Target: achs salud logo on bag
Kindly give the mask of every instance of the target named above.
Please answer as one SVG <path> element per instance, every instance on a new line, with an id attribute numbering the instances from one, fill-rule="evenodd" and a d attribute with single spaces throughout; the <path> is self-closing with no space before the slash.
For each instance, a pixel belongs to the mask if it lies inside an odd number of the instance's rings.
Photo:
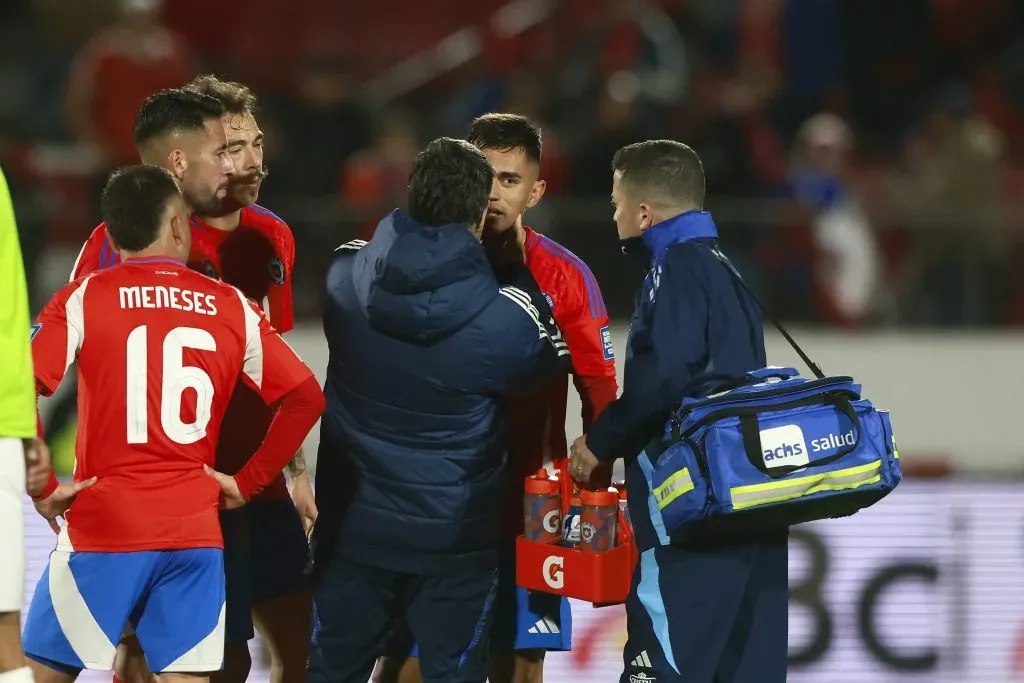
<path id="1" fill-rule="evenodd" d="M 828 433 L 821 437 L 812 439 L 808 442 L 801 427 L 794 424 L 760 430 L 763 460 L 766 467 L 795 466 L 804 466 L 810 462 L 809 455 L 813 453 L 817 459 L 838 450 L 856 444 L 856 438 L 852 429 L 844 433 Z"/>
<path id="2" fill-rule="evenodd" d="M 760 430 L 763 461 L 766 467 L 797 466 L 806 466 L 809 462 L 809 452 L 802 429 L 797 425 L 792 424 Z"/>

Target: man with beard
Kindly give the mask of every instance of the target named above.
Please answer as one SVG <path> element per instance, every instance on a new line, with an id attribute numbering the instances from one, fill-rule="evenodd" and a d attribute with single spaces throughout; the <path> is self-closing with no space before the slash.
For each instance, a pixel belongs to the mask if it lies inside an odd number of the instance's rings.
<path id="1" fill-rule="evenodd" d="M 253 618 L 271 647 L 273 682 L 304 680 L 309 638 L 311 599 L 304 577 L 309 555 L 304 530 L 317 516 L 303 454 L 300 450 L 287 468 L 292 477 L 293 506 L 281 476 L 249 508 L 222 513 L 227 581 L 225 669 L 214 674 L 214 680 L 245 681 L 251 665 L 247 641 L 253 637 Z M 227 188 L 210 192 L 212 186 L 193 185 L 179 178 L 185 197 L 195 212 L 190 222 L 192 241 L 189 267 L 236 286 L 260 307 L 281 334 L 294 328 L 290 277 L 296 252 L 291 231 L 280 218 L 255 204 L 266 171 L 263 166 L 263 135 L 254 118 L 256 98 L 246 86 L 202 75 L 180 90 L 187 95 L 215 105 L 220 112 L 219 122 L 225 133 L 225 152 L 234 170 Z M 258 448 L 273 415 L 254 392 L 241 385 L 234 395 L 224 421 L 217 454 L 218 468 L 230 474 L 240 468 Z M 74 277 L 120 263 L 101 224 L 83 250 Z M 117 672 L 123 679 L 138 683 L 149 680 L 145 658 L 134 636 L 125 637 L 119 651 Z M 151 163 L 140 145 L 140 158 Z"/>
<path id="2" fill-rule="evenodd" d="M 571 353 L 573 380 L 582 402 L 582 423 L 585 429 L 618 393 L 608 314 L 597 282 L 589 267 L 565 247 L 524 225 L 523 214 L 541 200 L 546 186 L 540 175 L 542 142 L 541 129 L 524 116 L 491 112 L 475 120 L 467 140 L 482 151 L 495 170 L 497 182 L 492 186 L 483 239 L 499 282 L 507 281 L 511 271 L 525 264 L 545 296 Z M 565 470 L 567 454 L 565 427 L 569 372 L 560 374 L 529 395 L 514 398 L 508 405 L 507 434 L 511 474 L 503 528 L 499 576 L 489 648 L 488 680 L 494 683 L 542 683 L 545 652 L 571 650 L 572 621 L 568 598 L 516 587 L 514 538 L 523 532 L 524 479 L 541 468 Z M 399 625 L 386 647 L 387 653 L 379 668 L 377 683 L 421 683 L 416 656 L 418 651 L 403 623 Z M 569 475 L 563 475 L 563 483 L 569 484 Z"/>
<path id="3" fill-rule="evenodd" d="M 148 98 L 136 114 L 134 139 L 142 163 L 164 167 L 175 177 L 186 201 L 194 211 L 216 212 L 228 192 L 228 182 L 235 173 L 234 162 L 228 153 L 223 120 L 224 106 L 214 98 L 195 92 L 176 88 L 160 91 Z M 77 279 L 99 269 L 110 268 L 122 260 L 108 238 L 105 222 L 94 229 L 83 247 L 73 268 L 71 280 Z"/>

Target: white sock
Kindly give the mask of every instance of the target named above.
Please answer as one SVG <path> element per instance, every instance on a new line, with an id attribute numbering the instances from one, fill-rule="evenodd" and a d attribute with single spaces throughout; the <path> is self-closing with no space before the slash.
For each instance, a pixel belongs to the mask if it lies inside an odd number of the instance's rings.
<path id="1" fill-rule="evenodd" d="M 34 679 L 31 670 L 27 665 L 10 671 L 0 673 L 0 683 L 34 683 Z"/>

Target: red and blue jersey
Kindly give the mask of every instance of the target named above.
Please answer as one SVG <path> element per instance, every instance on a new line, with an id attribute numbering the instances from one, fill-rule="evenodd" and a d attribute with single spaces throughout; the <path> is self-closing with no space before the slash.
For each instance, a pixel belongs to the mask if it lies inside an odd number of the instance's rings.
<path id="1" fill-rule="evenodd" d="M 587 265 L 568 249 L 549 238 L 525 227 L 526 232 L 525 249 L 526 264 L 546 298 L 571 354 L 573 380 L 582 400 L 582 423 L 585 431 L 606 405 L 616 398 L 618 389 L 608 313 L 597 280 Z M 508 416 L 508 444 L 515 488 L 510 498 L 507 531 L 510 535 L 521 533 L 523 487 L 525 478 L 540 468 L 565 469 L 568 449 L 565 428 L 569 375 L 563 375 L 529 395 L 511 401 Z"/>
<path id="2" fill-rule="evenodd" d="M 188 265 L 194 270 L 237 287 L 260 308 L 277 331 L 283 333 L 294 328 L 293 299 L 291 281 L 295 258 L 294 238 L 289 227 L 282 219 L 263 207 L 253 205 L 242 208 L 239 226 L 233 230 L 220 230 L 209 225 L 196 215 L 190 221 L 192 242 Z M 217 451 L 217 468 L 233 475 L 260 447 L 275 411 L 243 383 L 238 386 L 224 419 Z M 96 271 L 113 267 L 122 261 L 107 235 L 105 223 L 101 223 L 93 232 L 81 250 L 72 274 L 72 281 Z M 283 474 L 260 495 L 270 498 L 281 498 L 287 495 Z"/>

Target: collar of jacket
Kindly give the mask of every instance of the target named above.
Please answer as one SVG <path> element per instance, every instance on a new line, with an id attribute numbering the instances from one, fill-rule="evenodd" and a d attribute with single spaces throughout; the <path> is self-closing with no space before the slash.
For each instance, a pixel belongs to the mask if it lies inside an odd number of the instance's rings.
<path id="1" fill-rule="evenodd" d="M 660 261 L 669 247 L 674 244 L 699 239 L 718 239 L 717 229 L 710 212 L 702 211 L 689 211 L 661 222 L 651 227 L 641 235 L 640 239 L 654 262 Z"/>

